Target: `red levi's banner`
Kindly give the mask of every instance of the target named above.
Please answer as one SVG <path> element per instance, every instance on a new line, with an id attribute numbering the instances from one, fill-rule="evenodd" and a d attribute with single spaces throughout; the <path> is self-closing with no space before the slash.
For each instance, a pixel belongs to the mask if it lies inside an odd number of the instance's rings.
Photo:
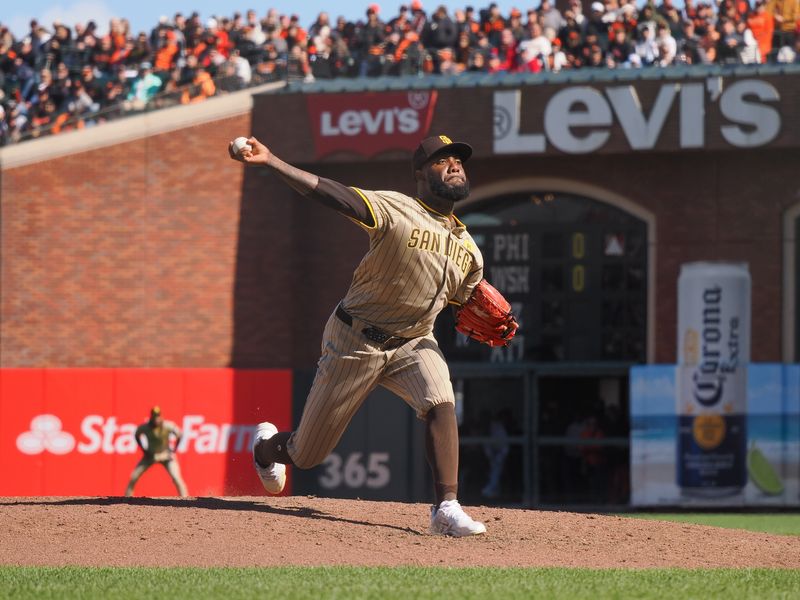
<path id="1" fill-rule="evenodd" d="M 369 157 L 384 151 L 397 150 L 413 151 L 429 131 L 437 97 L 437 91 L 414 91 L 406 92 L 351 94 L 319 94 L 307 96 L 308 110 L 315 141 L 317 159 L 338 151 L 350 151 Z"/>
<path id="2" fill-rule="evenodd" d="M 176 423 L 184 435 L 176 454 L 190 496 L 260 495 L 265 493 L 252 467 L 251 445 L 256 424 L 269 419 L 280 430 L 291 429 L 292 372 L 288 370 L 179 369 L 0 369 L 0 482 L 0 496 L 123 495 L 131 472 L 142 455 L 132 436 L 137 426 L 148 420 L 151 407 L 160 405 L 164 419 Z M 153 465 L 141 478 L 135 487 L 134 496 L 165 496 L 178 494 L 163 465 Z M 283 494 L 291 491 L 290 480 Z"/>

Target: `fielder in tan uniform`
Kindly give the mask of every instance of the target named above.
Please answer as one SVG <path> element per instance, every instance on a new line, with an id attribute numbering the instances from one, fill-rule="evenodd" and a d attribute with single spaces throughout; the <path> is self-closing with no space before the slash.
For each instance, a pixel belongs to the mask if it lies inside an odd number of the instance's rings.
<path id="1" fill-rule="evenodd" d="M 143 452 L 143 456 L 133 471 L 125 493 L 126 498 L 132 496 L 135 485 L 144 472 L 156 463 L 164 466 L 176 487 L 180 496 L 185 498 L 188 494 L 186 486 L 182 478 L 178 462 L 170 443 L 171 438 L 174 438 L 174 448 L 177 449 L 182 434 L 179 428 L 172 422 L 163 420 L 160 407 L 152 407 L 149 420 L 138 427 L 134 435 L 137 444 Z"/>
<path id="2" fill-rule="evenodd" d="M 279 494 L 285 484 L 285 464 L 307 469 L 321 463 L 335 447 L 353 416 L 369 393 L 379 384 L 400 396 L 426 424 L 426 455 L 432 471 L 436 502 L 431 511 L 432 533 L 459 536 L 485 533 L 485 525 L 470 519 L 457 502 L 458 452 L 458 430 L 454 407 L 454 393 L 445 359 L 432 332 L 436 316 L 449 304 L 464 304 L 483 275 L 483 260 L 475 242 L 453 212 L 454 203 L 467 197 L 470 190 L 463 163 L 473 154 L 470 146 L 436 135 L 423 140 L 412 158 L 418 194 L 414 198 L 395 191 L 370 191 L 344 185 L 300 170 L 282 161 L 254 137 L 248 140 L 249 147 L 237 153 L 233 144 L 228 147 L 231 157 L 247 164 L 269 167 L 294 189 L 349 217 L 369 235 L 370 248 L 356 269 L 349 290 L 330 317 L 324 331 L 318 369 L 296 432 L 279 432 L 270 422 L 258 426 L 253 450 L 256 470 L 267 492 Z"/>

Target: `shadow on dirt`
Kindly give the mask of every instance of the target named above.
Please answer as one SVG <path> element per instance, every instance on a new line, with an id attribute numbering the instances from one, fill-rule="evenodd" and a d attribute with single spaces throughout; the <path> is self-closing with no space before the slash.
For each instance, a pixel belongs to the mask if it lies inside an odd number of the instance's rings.
<path id="1" fill-rule="evenodd" d="M 422 533 L 412 528 L 343 518 L 307 507 L 276 507 L 256 501 L 246 500 L 233 500 L 211 497 L 183 498 L 119 497 L 82 497 L 58 499 L 6 501 L 0 502 L 0 510 L 5 506 L 126 506 L 133 506 L 185 508 L 216 510 L 251 511 L 269 514 L 289 516 L 373 527 L 383 527 L 421 536 Z"/>

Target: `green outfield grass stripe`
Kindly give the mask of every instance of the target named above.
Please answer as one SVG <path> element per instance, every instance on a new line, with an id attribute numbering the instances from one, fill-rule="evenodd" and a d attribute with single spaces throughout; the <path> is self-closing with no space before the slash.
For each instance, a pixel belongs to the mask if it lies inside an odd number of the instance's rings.
<path id="1" fill-rule="evenodd" d="M 261 598 L 300 599 L 436 599 L 522 598 L 572 599 L 663 598 L 785 599 L 796 598 L 800 587 L 800 571 L 772 569 L 689 569 L 603 570 L 554 568 L 520 569 L 460 568 L 369 568 L 343 567 L 235 569 L 166 568 L 84 568 L 0 567 L 0 597 L 27 599 L 139 599 L 149 597 L 228 600 Z"/>
<path id="2" fill-rule="evenodd" d="M 800 514 L 776 513 L 765 514 L 761 513 L 744 514 L 726 513 L 634 513 L 622 516 L 637 518 L 670 521 L 706 525 L 726 528 L 743 529 L 753 531 L 786 535 L 800 535 Z"/>

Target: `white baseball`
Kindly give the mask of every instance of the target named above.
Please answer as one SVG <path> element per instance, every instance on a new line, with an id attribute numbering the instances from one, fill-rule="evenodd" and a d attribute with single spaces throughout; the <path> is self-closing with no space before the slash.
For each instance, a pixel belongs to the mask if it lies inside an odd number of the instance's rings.
<path id="1" fill-rule="evenodd" d="M 252 151 L 252 146 L 248 143 L 248 139 L 244 137 L 238 137 L 232 141 L 234 154 L 238 154 L 245 150 Z"/>

